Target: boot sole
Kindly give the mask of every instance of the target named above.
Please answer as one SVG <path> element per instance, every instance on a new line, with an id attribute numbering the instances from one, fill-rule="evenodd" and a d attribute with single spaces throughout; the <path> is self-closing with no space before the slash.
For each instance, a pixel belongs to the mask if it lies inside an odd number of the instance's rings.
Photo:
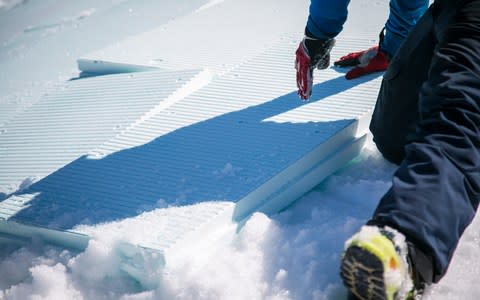
<path id="1" fill-rule="evenodd" d="M 341 263 L 341 268 L 340 275 L 345 285 L 354 296 L 349 299 L 372 300 L 394 300 L 392 299 L 388 299 L 383 276 L 384 272 L 384 267 L 380 259 L 373 254 L 357 246 L 351 246 L 346 251 Z"/>

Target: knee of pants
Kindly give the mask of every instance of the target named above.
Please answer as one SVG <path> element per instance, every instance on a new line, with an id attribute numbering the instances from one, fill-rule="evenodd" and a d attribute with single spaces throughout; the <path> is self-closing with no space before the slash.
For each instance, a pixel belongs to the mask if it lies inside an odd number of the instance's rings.
<path id="1" fill-rule="evenodd" d="M 372 121 L 370 128 L 373 135 L 373 140 L 376 144 L 377 148 L 383 156 L 387 160 L 398 165 L 402 162 L 405 156 L 405 151 L 404 149 L 405 143 L 394 140 L 394 136 L 384 132 L 380 129 L 375 127 Z"/>
<path id="2" fill-rule="evenodd" d="M 370 125 L 370 130 L 373 135 L 373 139 L 378 149 L 387 160 L 399 165 L 405 156 L 405 146 L 407 143 L 407 137 L 415 131 L 418 113 L 417 106 L 417 97 L 411 89 L 406 89 L 404 83 L 399 81 L 392 82 L 384 80 L 380 89 L 376 105 L 372 117 Z"/>

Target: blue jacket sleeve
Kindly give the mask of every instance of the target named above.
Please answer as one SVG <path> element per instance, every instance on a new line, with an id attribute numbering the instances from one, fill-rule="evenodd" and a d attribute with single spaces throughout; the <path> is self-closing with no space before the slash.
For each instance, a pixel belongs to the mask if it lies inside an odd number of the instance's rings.
<path id="1" fill-rule="evenodd" d="M 350 0 L 311 0 L 309 11 L 309 15 L 307 23 L 307 30 L 315 37 L 321 39 L 332 38 L 338 35 L 342 30 L 348 14 L 347 9 Z"/>
<path id="2" fill-rule="evenodd" d="M 390 12 L 389 17 L 385 25 L 386 29 L 385 39 L 382 41 L 381 48 L 391 56 L 393 56 L 404 39 L 428 7 L 429 0 L 390 0 Z M 338 35 L 342 30 L 348 14 L 348 5 L 351 0 L 311 0 L 307 25 L 307 29 L 310 34 L 317 38 L 322 39 L 332 38 Z"/>
<path id="3" fill-rule="evenodd" d="M 385 37 L 379 46 L 392 57 L 393 57 L 403 41 L 417 22 L 427 9 L 429 4 L 429 0 L 391 0 L 389 5 L 390 9 L 389 16 L 385 25 L 386 32 Z"/>

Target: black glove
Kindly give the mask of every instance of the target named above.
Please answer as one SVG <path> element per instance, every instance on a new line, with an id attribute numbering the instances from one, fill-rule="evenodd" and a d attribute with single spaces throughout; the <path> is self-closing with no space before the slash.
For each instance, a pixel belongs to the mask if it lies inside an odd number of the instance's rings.
<path id="1" fill-rule="evenodd" d="M 330 52 L 333 47 L 335 43 L 335 39 L 319 39 L 311 38 L 306 36 L 304 39 L 304 44 L 311 59 L 311 67 L 312 69 L 316 68 L 320 70 L 328 68 L 330 61 Z"/>

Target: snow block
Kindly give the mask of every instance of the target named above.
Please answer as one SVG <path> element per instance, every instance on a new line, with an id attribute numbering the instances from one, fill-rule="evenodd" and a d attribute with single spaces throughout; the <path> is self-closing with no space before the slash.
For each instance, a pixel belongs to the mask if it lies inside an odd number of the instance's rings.
<path id="1" fill-rule="evenodd" d="M 150 71 L 154 71 L 159 69 L 157 68 L 148 66 L 136 65 L 125 63 L 118 63 L 102 61 L 95 60 L 81 59 L 77 60 L 78 67 L 82 72 L 82 74 L 88 74 L 97 76 L 100 75 L 116 74 L 123 73 L 128 73 Z"/>
<path id="2" fill-rule="evenodd" d="M 195 89 L 179 89 L 155 105 L 126 109 L 142 111 L 139 118 L 131 119 L 113 137 L 52 173 L 0 202 L 0 216 L 9 224 L 19 224 L 42 228 L 57 232 L 71 232 L 85 236 L 96 236 L 100 232 L 117 235 L 131 243 L 158 250 L 165 254 L 166 264 L 175 263 L 175 257 L 195 253 L 195 249 L 207 245 L 255 212 L 275 213 L 284 208 L 359 154 L 365 139 L 368 123 L 381 80 L 379 73 L 352 80 L 346 80 L 343 73 L 333 67 L 316 73 L 311 101 L 301 102 L 296 94 L 294 69 L 291 61 L 298 42 L 285 37 L 270 48 L 229 71 L 211 78 L 207 73 L 186 72 L 180 79 L 177 72 L 170 75 L 177 81 L 184 82 L 185 78 L 199 79 Z M 85 98 L 87 91 L 106 90 L 105 82 L 93 90 L 88 86 L 65 90 L 76 103 L 92 103 L 72 111 L 68 116 L 61 111 L 54 115 L 50 109 L 36 110 L 35 118 L 27 117 L 24 126 L 33 130 L 43 121 L 48 122 L 50 116 L 57 118 L 54 126 L 44 127 L 39 133 L 53 132 L 83 115 L 96 115 L 98 108 L 94 103 L 102 103 L 108 99 L 94 93 Z M 117 76 L 147 77 L 127 86 L 128 81 L 121 83 L 121 94 L 112 89 L 108 100 L 115 103 L 139 103 L 163 89 L 162 83 L 147 80 L 154 72 L 116 75 Z M 114 125 L 90 124 L 91 118 L 68 129 L 87 140 L 110 131 Z M 354 49 L 361 49 L 370 45 L 370 40 L 340 39 L 332 54 L 332 60 Z M 53 139 L 48 149 L 69 149 L 68 139 Z M 64 96 L 57 96 L 51 109 L 60 109 Z M 17 145 L 17 153 L 33 153 Z M 49 157 L 49 151 L 40 151 L 39 157 Z M 23 177 L 33 170 L 26 165 Z M 28 141 L 36 136 L 25 134 L 23 138 Z M 46 165 L 51 159 L 42 158 Z"/>

